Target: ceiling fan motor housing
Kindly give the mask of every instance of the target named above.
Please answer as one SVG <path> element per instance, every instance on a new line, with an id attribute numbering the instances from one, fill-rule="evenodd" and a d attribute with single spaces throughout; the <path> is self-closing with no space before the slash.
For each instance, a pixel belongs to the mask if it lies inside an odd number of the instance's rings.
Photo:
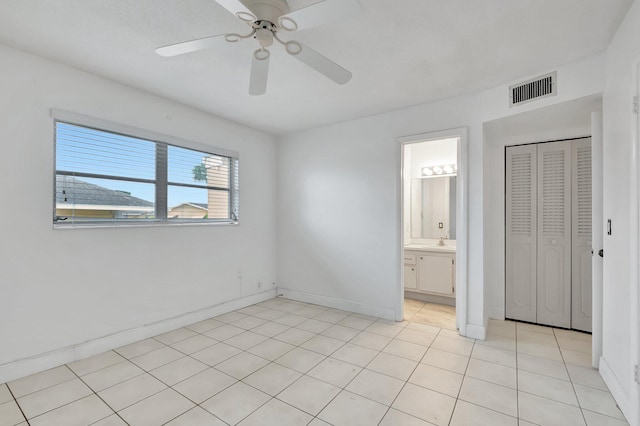
<path id="1" fill-rule="evenodd" d="M 264 48 L 272 45 L 275 31 L 275 27 L 272 23 L 265 21 L 258 21 L 255 25 L 256 30 L 254 37 L 260 44 Z"/>
<path id="2" fill-rule="evenodd" d="M 258 21 L 267 21 L 273 24 L 277 24 L 280 17 L 288 13 L 289 13 L 289 7 L 285 0 L 243 0 L 244 5 L 251 10 L 257 18 Z"/>

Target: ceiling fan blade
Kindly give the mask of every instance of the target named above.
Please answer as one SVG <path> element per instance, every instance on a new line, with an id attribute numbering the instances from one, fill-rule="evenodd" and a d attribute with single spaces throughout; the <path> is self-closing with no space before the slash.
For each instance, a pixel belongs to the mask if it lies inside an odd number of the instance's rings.
<path id="1" fill-rule="evenodd" d="M 269 67 L 270 55 L 266 49 L 260 51 L 260 49 L 254 52 L 251 70 L 249 90 L 249 94 L 254 96 L 266 93 L 266 89 Z"/>
<path id="2" fill-rule="evenodd" d="M 208 48 L 213 46 L 221 42 L 225 41 L 225 34 L 222 34 L 189 41 L 164 46 L 156 49 L 156 53 L 161 56 L 170 57 L 188 53 Z"/>
<path id="3" fill-rule="evenodd" d="M 332 22 L 357 16 L 362 12 L 362 8 L 358 0 L 324 0 L 319 2 L 292 12 L 283 16 L 283 18 L 291 18 L 297 25 L 297 29 L 300 30 L 325 25 Z"/>
<path id="4" fill-rule="evenodd" d="M 289 54 L 325 76 L 340 85 L 345 84 L 352 78 L 352 74 L 347 70 L 316 51 L 303 44 L 296 42 L 302 49 L 297 53 L 293 53 L 287 50 Z"/>
<path id="5" fill-rule="evenodd" d="M 256 20 L 255 16 L 251 10 L 244 5 L 240 0 L 214 0 L 232 14 L 247 22 L 252 22 Z"/>

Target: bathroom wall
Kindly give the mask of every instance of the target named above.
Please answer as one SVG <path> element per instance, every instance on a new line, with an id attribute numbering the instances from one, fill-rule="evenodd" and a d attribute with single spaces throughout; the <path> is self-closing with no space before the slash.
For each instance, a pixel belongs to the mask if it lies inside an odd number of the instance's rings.
<path id="1" fill-rule="evenodd" d="M 429 239 L 421 238 L 417 235 L 421 235 L 423 230 L 422 221 L 420 216 L 421 210 L 418 206 L 422 205 L 422 193 L 420 187 L 415 188 L 414 185 L 421 185 L 422 172 L 422 168 L 432 166 L 449 164 L 450 165 L 457 164 L 457 150 L 458 138 L 446 139 L 415 143 L 405 145 L 405 153 L 409 152 L 409 155 L 405 154 L 405 176 L 409 176 L 409 181 L 404 181 L 405 187 L 404 214 L 405 228 L 408 228 L 408 233 L 405 239 L 405 244 L 410 243 L 430 243 Z"/>

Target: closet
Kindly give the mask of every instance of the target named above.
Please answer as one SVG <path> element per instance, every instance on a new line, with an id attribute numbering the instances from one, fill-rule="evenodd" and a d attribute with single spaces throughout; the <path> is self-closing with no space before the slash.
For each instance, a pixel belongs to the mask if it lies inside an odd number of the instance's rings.
<path id="1" fill-rule="evenodd" d="M 591 138 L 506 147 L 506 272 L 506 318 L 591 332 L 591 249 Z"/>

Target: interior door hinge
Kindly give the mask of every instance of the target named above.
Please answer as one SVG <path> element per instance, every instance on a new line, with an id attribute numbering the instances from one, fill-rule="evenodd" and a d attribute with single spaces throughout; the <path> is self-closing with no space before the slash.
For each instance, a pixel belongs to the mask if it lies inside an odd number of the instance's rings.
<path id="1" fill-rule="evenodd" d="M 634 380 L 636 383 L 640 383 L 640 373 L 638 364 L 636 364 L 634 368 Z"/>
<path id="2" fill-rule="evenodd" d="M 638 95 L 634 95 L 636 96 L 633 96 L 632 105 L 632 109 L 634 114 L 638 114 L 640 106 L 639 105 L 639 100 Z"/>

